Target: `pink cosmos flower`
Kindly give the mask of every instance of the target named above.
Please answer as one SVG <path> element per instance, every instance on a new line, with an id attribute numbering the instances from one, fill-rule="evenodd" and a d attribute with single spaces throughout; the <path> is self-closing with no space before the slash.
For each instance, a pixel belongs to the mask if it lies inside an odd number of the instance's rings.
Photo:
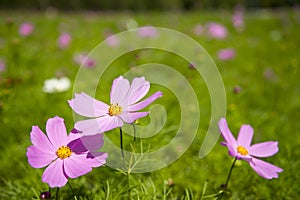
<path id="1" fill-rule="evenodd" d="M 162 93 L 159 91 L 154 94 L 146 99 L 142 101 L 138 102 L 140 100 L 146 95 L 150 87 L 150 83 L 143 77 L 138 78 L 134 78 L 131 84 L 128 80 L 120 76 L 114 80 L 112 86 L 110 96 L 110 105 L 108 105 L 91 97 L 84 93 L 79 94 L 75 94 L 75 98 L 69 101 L 69 105 L 77 114 L 88 117 L 93 118 L 88 120 L 78 121 L 75 125 L 75 129 L 76 129 L 82 132 L 82 134 L 91 135 L 104 132 L 118 127 L 122 127 L 124 122 L 127 123 L 133 123 L 137 119 L 146 116 L 150 112 L 136 112 L 139 110 L 143 109 L 151 103 L 158 98 L 162 96 Z"/>
<path id="2" fill-rule="evenodd" d="M 106 42 L 109 46 L 114 47 L 118 46 L 120 41 L 119 40 L 115 35 L 110 35 L 106 38 Z"/>
<path id="3" fill-rule="evenodd" d="M 92 58 L 88 57 L 88 55 L 84 53 L 79 54 L 74 56 L 74 61 L 78 64 L 83 66 L 87 68 L 91 68 L 95 67 L 96 62 Z"/>
<path id="4" fill-rule="evenodd" d="M 244 28 L 244 11 L 243 7 L 239 6 L 237 6 L 234 11 L 232 18 L 232 20 L 233 26 L 237 29 L 235 30 L 242 31 Z"/>
<path id="5" fill-rule="evenodd" d="M 218 23 L 212 22 L 207 24 L 207 31 L 210 37 L 212 38 L 219 39 L 223 39 L 227 37 L 228 33 L 226 28 L 222 25 Z"/>
<path id="6" fill-rule="evenodd" d="M 70 34 L 65 32 L 66 33 L 62 33 L 59 37 L 58 40 L 58 44 L 60 48 L 64 48 L 68 47 L 71 42 L 72 38 Z"/>
<path id="7" fill-rule="evenodd" d="M 22 36 L 28 36 L 33 32 L 34 28 L 34 26 L 30 23 L 23 23 L 19 28 L 19 34 Z"/>
<path id="8" fill-rule="evenodd" d="M 232 48 L 226 48 L 228 49 L 223 49 L 219 51 L 218 52 L 217 54 L 219 59 L 222 60 L 226 61 L 227 60 L 233 59 L 235 57 L 236 53 L 234 49 Z"/>
<path id="9" fill-rule="evenodd" d="M 0 60 L 0 73 L 5 71 L 6 70 L 6 66 L 5 62 L 1 59 Z"/>
<path id="10" fill-rule="evenodd" d="M 140 37 L 144 37 L 153 38 L 157 37 L 159 33 L 158 32 L 155 27 L 149 26 L 144 26 L 146 27 L 142 27 L 138 30 L 138 34 Z"/>
<path id="11" fill-rule="evenodd" d="M 258 157 L 268 157 L 273 155 L 278 152 L 278 142 L 271 141 L 267 142 L 259 143 L 251 145 L 253 134 L 253 128 L 249 125 L 243 125 L 240 130 L 237 140 L 234 137 L 229 129 L 225 118 L 222 118 L 219 122 L 219 128 L 223 137 L 225 141 L 220 144 L 227 146 L 229 155 L 238 159 L 242 159 L 248 162 L 253 169 L 259 175 L 267 179 L 278 178 L 278 173 L 282 172 L 283 169 L 262 160 L 255 158 Z"/>
<path id="12" fill-rule="evenodd" d="M 28 161 L 31 166 L 35 168 L 42 168 L 48 165 L 42 176 L 42 181 L 46 183 L 51 187 L 61 187 L 65 185 L 69 178 L 76 178 L 85 174 L 91 171 L 93 167 L 98 167 L 106 163 L 107 153 L 96 152 L 103 144 L 103 135 L 99 134 L 94 136 L 89 136 L 79 137 L 82 135 L 71 133 L 67 135 L 65 124 L 63 119 L 56 116 L 56 117 L 48 119 L 46 126 L 47 137 L 37 126 L 32 126 L 31 139 L 33 145 L 28 147 L 27 152 Z"/>
<path id="13" fill-rule="evenodd" d="M 199 24 L 195 25 L 195 26 L 193 30 L 194 34 L 198 36 L 201 36 L 203 34 L 204 30 L 203 26 Z"/>

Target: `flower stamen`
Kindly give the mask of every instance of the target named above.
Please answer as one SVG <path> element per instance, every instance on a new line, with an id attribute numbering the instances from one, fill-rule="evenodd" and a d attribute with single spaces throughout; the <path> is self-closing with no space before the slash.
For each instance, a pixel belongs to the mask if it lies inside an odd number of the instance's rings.
<path id="1" fill-rule="evenodd" d="M 118 103 L 116 105 L 112 104 L 110 106 L 108 110 L 109 115 L 111 116 L 115 116 L 121 114 L 122 110 L 122 107 L 119 106 Z"/>
<path id="2" fill-rule="evenodd" d="M 237 148 L 237 152 L 242 155 L 244 156 L 248 155 L 248 150 L 242 146 L 238 146 Z"/>
<path id="3" fill-rule="evenodd" d="M 64 159 L 70 157 L 72 153 L 72 151 L 69 147 L 65 146 L 61 146 L 61 148 L 60 146 L 56 152 L 56 154 L 59 158 Z"/>

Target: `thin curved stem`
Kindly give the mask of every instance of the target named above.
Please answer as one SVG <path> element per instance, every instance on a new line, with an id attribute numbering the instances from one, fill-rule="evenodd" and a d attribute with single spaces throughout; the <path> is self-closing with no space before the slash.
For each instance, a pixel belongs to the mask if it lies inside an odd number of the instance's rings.
<path id="1" fill-rule="evenodd" d="M 237 158 L 234 158 L 234 159 L 231 166 L 229 173 L 227 177 L 226 184 L 225 182 L 226 189 L 228 187 L 228 183 L 230 179 L 232 171 L 237 160 Z"/>
<path id="2" fill-rule="evenodd" d="M 77 198 L 71 185 L 69 182 L 67 182 L 68 186 L 69 186 L 74 197 L 74 199 L 78 199 Z"/>
<path id="3" fill-rule="evenodd" d="M 221 190 L 219 194 L 217 194 L 218 198 L 216 199 L 220 200 L 224 198 L 223 197 L 225 193 L 228 188 L 228 184 L 231 176 L 232 171 L 237 160 L 236 156 L 233 161 L 227 177 L 225 185 L 222 186 L 225 188 Z"/>

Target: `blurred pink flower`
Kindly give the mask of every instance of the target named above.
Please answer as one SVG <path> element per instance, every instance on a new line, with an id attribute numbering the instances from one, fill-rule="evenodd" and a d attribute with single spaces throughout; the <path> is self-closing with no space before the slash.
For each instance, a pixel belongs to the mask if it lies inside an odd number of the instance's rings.
<path id="1" fill-rule="evenodd" d="M 112 47 L 115 47 L 119 45 L 119 39 L 114 35 L 110 35 L 105 39 L 107 40 L 105 40 L 108 45 Z"/>
<path id="2" fill-rule="evenodd" d="M 82 65 L 82 66 L 87 68 L 91 68 L 95 67 L 96 62 L 92 58 L 88 57 L 88 55 L 84 53 L 80 53 L 82 54 L 75 55 L 74 60 L 77 64 Z"/>
<path id="3" fill-rule="evenodd" d="M 157 37 L 159 34 L 156 28 L 151 26 L 144 26 L 146 27 L 142 27 L 138 29 L 138 34 L 140 37 L 144 37 L 153 38 Z"/>
<path id="4" fill-rule="evenodd" d="M 278 141 L 270 141 L 251 145 L 252 140 L 253 136 L 253 128 L 249 125 L 243 125 L 240 129 L 237 141 L 234 137 L 229 129 L 225 118 L 222 118 L 218 124 L 220 132 L 225 141 L 220 144 L 227 147 L 229 155 L 237 159 L 241 159 L 247 161 L 253 170 L 255 170 L 257 174 L 266 179 L 278 178 L 278 173 L 282 172 L 283 169 L 262 160 L 255 158 L 258 157 L 270 157 L 278 152 Z"/>
<path id="5" fill-rule="evenodd" d="M 228 33 L 226 27 L 225 27 L 222 25 L 218 23 L 212 22 L 211 22 L 206 25 L 208 35 L 212 38 L 219 39 L 223 39 L 227 37 Z"/>
<path id="6" fill-rule="evenodd" d="M 42 176 L 42 181 L 46 183 L 51 187 L 61 187 L 65 185 L 69 178 L 76 178 L 90 172 L 94 167 L 98 167 L 106 163 L 107 154 L 97 151 L 104 143 L 102 133 L 94 136 L 87 136 L 81 137 L 82 135 L 71 133 L 68 136 L 64 122 L 64 118 L 56 117 L 48 119 L 46 126 L 46 131 L 47 135 L 44 134 L 38 126 L 33 126 L 30 134 L 32 145 L 27 148 L 27 155 L 29 164 L 34 168 L 42 168 L 47 166 Z"/>
<path id="7" fill-rule="evenodd" d="M 232 18 L 232 22 L 234 27 L 239 31 L 243 31 L 244 27 L 244 11 L 243 7 L 239 6 L 237 6 L 234 11 Z"/>
<path id="8" fill-rule="evenodd" d="M 6 69 L 6 65 L 4 61 L 5 60 L 0 59 L 0 72 L 4 72 Z"/>
<path id="9" fill-rule="evenodd" d="M 142 101 L 140 101 L 148 92 L 150 88 L 150 82 L 146 81 L 144 77 L 134 78 L 131 84 L 130 84 L 129 80 L 125 79 L 121 76 L 113 80 L 110 96 L 110 103 L 109 105 L 103 102 L 97 100 L 84 93 L 76 94 L 74 99 L 68 101 L 71 108 L 78 114 L 84 116 L 88 117 L 91 119 L 83 120 L 79 121 L 75 123 L 75 129 L 81 131 L 85 135 L 93 135 L 98 133 L 102 133 L 113 129 L 118 127 L 122 127 L 124 123 L 132 123 L 136 120 L 143 117 L 147 116 L 150 112 L 137 112 L 146 107 L 158 98 L 162 96 L 162 93 L 159 91 Z"/>
<path id="10" fill-rule="evenodd" d="M 22 36 L 27 36 L 31 35 L 34 29 L 34 28 L 33 24 L 29 23 L 23 23 L 19 28 L 19 34 Z"/>
<path id="11" fill-rule="evenodd" d="M 58 39 L 58 44 L 60 48 L 64 48 L 68 47 L 72 39 L 71 35 L 68 33 L 65 32 L 61 34 Z"/>
<path id="12" fill-rule="evenodd" d="M 217 54 L 219 59 L 222 60 L 229 60 L 234 58 L 236 54 L 235 50 L 232 48 L 229 48 L 225 49 L 219 50 Z"/>
<path id="13" fill-rule="evenodd" d="M 204 29 L 202 25 L 197 24 L 197 26 L 196 24 L 193 30 L 193 31 L 195 35 L 200 36 L 204 33 Z"/>

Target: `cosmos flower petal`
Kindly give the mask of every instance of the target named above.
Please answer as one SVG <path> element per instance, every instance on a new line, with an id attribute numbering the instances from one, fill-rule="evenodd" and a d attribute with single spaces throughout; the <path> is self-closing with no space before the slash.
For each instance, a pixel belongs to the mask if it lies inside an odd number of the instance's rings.
<path id="1" fill-rule="evenodd" d="M 48 137 L 50 141 L 55 147 L 56 149 L 61 146 L 66 145 L 67 141 L 67 133 L 66 128 L 64 123 L 64 119 L 61 118 L 57 116 L 56 117 L 48 119 L 46 126 L 46 130 Z"/>
<path id="2" fill-rule="evenodd" d="M 124 103 L 125 99 L 130 88 L 130 84 L 128 80 L 123 78 L 122 76 L 117 77 L 119 78 L 114 79 L 111 90 L 110 97 L 110 103 L 112 104 L 116 104 L 118 103 L 121 107 L 125 107 L 126 106 Z"/>
<path id="3" fill-rule="evenodd" d="M 121 127 L 123 124 L 122 120 L 118 117 L 112 116 L 106 116 L 98 118 L 97 118 L 79 121 L 75 124 L 75 127 L 76 129 L 81 131 L 83 135 L 93 135 L 98 133 L 102 133 L 109 130 L 119 127 Z"/>
<path id="4" fill-rule="evenodd" d="M 94 159 L 90 159 L 88 160 L 91 166 L 94 167 L 98 167 L 104 165 L 106 163 L 106 159 L 108 156 L 108 154 L 107 153 L 99 152 L 94 152 L 92 153 L 88 153 L 87 158 L 92 158 Z"/>
<path id="5" fill-rule="evenodd" d="M 128 123 L 132 123 L 137 119 L 144 117 L 150 113 L 148 112 L 123 112 L 120 116 L 124 122 Z"/>
<path id="6" fill-rule="evenodd" d="M 232 146 L 232 147 L 237 144 L 237 143 L 230 130 L 228 127 L 227 123 L 225 118 L 221 118 L 221 119 L 218 124 L 220 131 L 222 135 L 222 136 L 226 142 L 227 143 L 227 147 Z"/>
<path id="7" fill-rule="evenodd" d="M 38 126 L 33 126 L 30 135 L 31 141 L 34 146 L 40 147 L 41 151 L 45 152 L 46 153 L 50 153 L 55 151 L 56 149 L 49 140 L 46 135 L 42 132 Z"/>
<path id="8" fill-rule="evenodd" d="M 125 105 L 131 105 L 135 103 L 145 96 L 148 92 L 150 88 L 150 83 L 147 81 L 146 81 L 144 77 L 139 77 L 141 78 L 134 78 L 132 82 L 129 90 L 127 95 Z"/>
<path id="9" fill-rule="evenodd" d="M 277 153 L 278 151 L 278 142 L 274 141 L 270 141 L 268 142 L 258 143 L 253 145 L 249 148 L 250 152 L 249 152 L 252 156 L 261 157 L 268 157 L 273 155 Z"/>
<path id="10" fill-rule="evenodd" d="M 280 168 L 267 162 L 263 161 L 259 159 L 253 158 L 251 162 L 249 162 L 250 165 L 257 173 L 258 174 L 264 178 L 268 179 L 277 178 L 278 178 L 278 173 L 282 172 L 284 170 Z"/>
<path id="11" fill-rule="evenodd" d="M 162 92 L 159 91 L 155 93 L 146 99 L 140 102 L 133 105 L 127 107 L 124 111 L 128 111 L 130 112 L 140 110 L 146 107 L 150 104 L 155 100 L 160 97 L 162 97 Z"/>
<path id="12" fill-rule="evenodd" d="M 30 165 L 34 168 L 40 168 L 44 167 L 48 165 L 54 160 L 55 160 L 57 156 L 56 156 L 55 152 L 51 153 L 52 152 L 46 153 L 45 154 L 45 150 L 42 149 L 42 148 L 34 146 L 31 146 L 27 148 L 26 156 L 28 157 L 28 161 Z"/>
<path id="13" fill-rule="evenodd" d="M 57 159 L 57 160 L 48 166 L 44 172 L 42 176 L 42 181 L 49 184 L 48 185 L 52 188 L 55 187 L 62 187 L 66 184 L 68 180 L 63 170 L 63 162 L 65 162 L 61 159 Z"/>
<path id="14" fill-rule="evenodd" d="M 86 154 L 82 154 L 76 155 L 78 154 L 72 154 L 68 159 L 64 159 L 64 169 L 67 176 L 71 178 L 76 178 L 85 174 L 86 174 L 92 170 L 92 168 L 86 157 Z"/>
<path id="15" fill-rule="evenodd" d="M 249 125 L 242 125 L 240 129 L 239 134 L 237 139 L 237 143 L 242 146 L 246 148 L 247 149 L 249 149 L 250 145 L 252 141 L 253 135 L 254 131 L 253 133 L 253 128 Z"/>
<path id="16" fill-rule="evenodd" d="M 87 93 L 82 92 L 81 94 L 75 94 L 75 98 L 71 100 L 68 101 L 68 102 L 70 106 L 77 114 L 88 117 L 98 117 L 107 114 L 109 106 L 106 104 L 93 98 L 86 94 Z"/>
<path id="17" fill-rule="evenodd" d="M 77 139 L 70 142 L 67 146 L 71 148 L 73 152 L 77 153 L 77 154 L 82 152 L 89 151 L 96 151 L 101 147 L 102 147 L 104 142 L 103 138 L 103 134 L 94 134 L 96 135 L 87 136 L 83 136 Z"/>

